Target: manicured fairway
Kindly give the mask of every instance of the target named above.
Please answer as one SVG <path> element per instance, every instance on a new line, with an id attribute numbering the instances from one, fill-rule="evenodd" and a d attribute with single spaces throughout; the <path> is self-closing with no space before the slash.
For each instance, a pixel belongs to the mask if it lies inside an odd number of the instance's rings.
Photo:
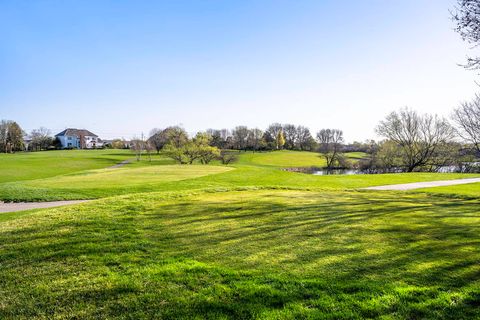
<path id="1" fill-rule="evenodd" d="M 326 163 L 319 153 L 311 152 L 289 151 L 276 151 L 272 152 L 264 152 L 250 153 L 252 152 L 245 153 L 240 157 L 241 163 L 259 165 L 283 167 L 323 167 Z"/>
<path id="2" fill-rule="evenodd" d="M 132 163 L 120 168 L 110 169 L 88 170 L 88 164 L 84 170 L 78 169 L 73 173 L 54 175 L 53 166 L 49 171 L 50 178 L 33 178 L 23 181 L 0 183 L 0 200 L 9 201 L 47 201 L 81 199 L 90 199 L 143 192 L 195 190 L 207 188 L 211 189 L 241 187 L 255 187 L 309 189 L 330 189 L 341 190 L 391 184 L 476 177 L 480 175 L 421 173 L 369 175 L 358 175 L 350 176 L 342 175 L 318 176 L 284 171 L 280 169 L 291 162 L 291 158 L 298 154 L 308 154 L 304 157 L 310 159 L 319 155 L 309 152 L 301 152 L 279 151 L 280 152 L 263 153 L 262 157 L 278 158 L 276 162 L 280 167 L 269 165 L 259 165 L 252 163 L 252 157 L 257 157 L 258 153 L 242 153 L 239 162 L 229 166 L 218 164 L 206 166 L 202 165 L 168 165 L 172 162 L 162 156 L 153 156 L 152 162 L 145 160 L 138 162 L 131 159 Z M 44 158 L 44 162 L 36 164 L 35 170 L 40 173 L 43 164 L 49 165 L 50 158 Z M 96 154 L 91 151 L 76 151 L 84 157 Z M 99 156 L 112 157 L 111 151 L 99 151 Z M 132 156 L 130 153 L 121 152 L 122 157 Z M 44 152 L 44 157 L 56 154 L 49 152 Z M 23 155 L 19 155 L 21 160 Z"/>
<path id="3" fill-rule="evenodd" d="M 185 166 L 154 165 L 142 167 L 128 165 L 119 169 L 79 172 L 72 175 L 66 175 L 49 178 L 0 184 L 0 200 L 13 201 L 45 201 L 83 199 L 90 199 L 134 193 L 162 191 L 176 191 L 202 189 L 207 188 L 211 189 L 239 187 L 261 187 L 276 188 L 346 190 L 379 185 L 426 181 L 455 179 L 469 177 L 478 177 L 479 175 L 421 173 L 403 174 L 363 175 L 347 176 L 343 175 L 317 176 L 283 171 L 273 167 L 259 167 L 239 164 L 231 166 Z"/>
<path id="4" fill-rule="evenodd" d="M 131 153 L 105 151 L 64 151 L 66 164 L 59 172 L 54 170 L 55 152 L 33 154 L 32 162 L 25 161 L 31 154 L 19 154 L 18 170 L 29 168 L 25 173 L 4 178 L 0 184 L 0 200 L 27 201 L 106 198 L 73 206 L 0 214 L 0 319 L 112 319 L 206 319 L 365 319 L 467 319 L 480 317 L 480 184 L 424 189 L 408 192 L 358 190 L 363 187 L 391 184 L 476 177 L 480 175 L 421 173 L 347 176 L 343 175 L 319 176 L 283 171 L 283 167 L 292 166 L 296 152 L 244 153 L 233 165 L 176 165 L 161 155 L 154 155 L 151 161 L 135 161 L 120 168 L 106 168 L 125 159 L 133 160 Z M 299 152 L 297 165 L 311 165 L 317 154 Z M 13 170 L 14 161 L 0 171 Z"/>
<path id="5" fill-rule="evenodd" d="M 44 178 L 78 171 L 108 167 L 132 157 L 132 153 L 128 150 L 63 150 L 61 151 L 36 152 L 7 154 L 0 153 L 0 183 L 6 182 Z"/>
<path id="6" fill-rule="evenodd" d="M 417 319 L 463 319 L 480 317 L 480 216 L 478 200 L 448 199 L 431 195 L 364 192 L 272 190 L 246 190 L 226 192 L 153 193 L 111 198 L 71 207 L 12 214 L 0 220 L 0 284 L 0 318 L 113 318 L 136 319 L 149 318 L 224 318 L 293 319 L 303 318 L 340 319 L 384 318 Z"/>
<path id="7" fill-rule="evenodd" d="M 453 186 L 449 186 L 433 188 L 426 188 L 417 190 L 420 192 L 424 192 L 435 193 L 440 195 L 453 196 L 465 197 L 480 198 L 480 183 L 473 183 L 475 184 L 461 185 Z"/>
<path id="8" fill-rule="evenodd" d="M 295 151 L 281 150 L 283 151 L 265 152 L 258 152 L 254 153 L 250 152 L 241 154 L 240 159 L 240 163 L 245 164 L 250 164 L 266 166 L 287 167 L 324 167 L 326 164 L 325 160 L 318 152 Z M 354 161 L 368 156 L 364 153 L 358 152 L 353 152 L 351 153 L 345 153 L 346 157 Z"/>

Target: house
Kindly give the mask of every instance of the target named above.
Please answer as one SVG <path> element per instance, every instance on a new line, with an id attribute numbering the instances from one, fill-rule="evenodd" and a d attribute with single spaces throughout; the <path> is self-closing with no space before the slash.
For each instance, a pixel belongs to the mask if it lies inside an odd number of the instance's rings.
<path id="1" fill-rule="evenodd" d="M 103 147 L 103 143 L 101 139 L 95 134 L 89 131 L 84 129 L 80 129 L 68 128 L 54 136 L 60 141 L 61 147 L 63 149 L 77 148 L 78 149 L 92 149 L 99 148 Z"/>

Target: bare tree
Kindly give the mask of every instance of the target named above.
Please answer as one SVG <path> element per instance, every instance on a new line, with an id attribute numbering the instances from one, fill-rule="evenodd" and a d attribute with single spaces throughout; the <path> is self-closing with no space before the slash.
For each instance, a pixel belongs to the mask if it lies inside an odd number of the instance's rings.
<path id="1" fill-rule="evenodd" d="M 458 0 L 457 5 L 452 13 L 453 20 L 456 24 L 455 30 L 459 33 L 463 40 L 466 41 L 475 48 L 480 44 L 480 1 L 476 0 Z M 480 57 L 467 57 L 467 64 L 464 66 L 469 69 L 480 69 Z"/>
<path id="2" fill-rule="evenodd" d="M 148 140 L 144 142 L 144 148 L 146 152 L 148 158 L 150 163 L 152 160 L 152 153 L 155 149 L 156 150 L 155 146 L 150 142 Z"/>
<path id="3" fill-rule="evenodd" d="M 262 144 L 263 136 L 263 131 L 257 128 L 253 129 L 250 129 L 248 132 L 247 142 L 248 148 L 251 148 L 254 152 L 259 150 Z"/>
<path id="4" fill-rule="evenodd" d="M 246 150 L 247 148 L 247 140 L 249 132 L 248 128 L 245 126 L 237 126 L 232 132 L 234 143 L 236 148 L 240 150 Z"/>
<path id="5" fill-rule="evenodd" d="M 463 102 L 459 107 L 455 109 L 452 117 L 457 125 L 457 131 L 460 136 L 467 141 L 472 144 L 479 154 L 480 152 L 480 96 L 476 95 L 474 99 L 470 102 Z"/>
<path id="6" fill-rule="evenodd" d="M 417 168 L 427 165 L 433 158 L 438 148 L 452 139 L 454 135 L 454 130 L 446 120 L 435 115 L 420 115 L 416 112 L 407 108 L 403 108 L 397 112 L 392 112 L 377 126 L 376 130 L 379 135 L 393 141 L 399 145 L 402 151 L 403 165 L 407 172 L 412 172 Z"/>
<path id="7" fill-rule="evenodd" d="M 31 142 L 31 150 L 44 150 L 46 149 L 52 144 L 53 140 L 51 136 L 49 135 L 51 134 L 50 130 L 44 127 L 40 127 L 40 128 L 32 130 L 30 134 Z"/>
<path id="8" fill-rule="evenodd" d="M 143 152 L 145 142 L 141 139 L 135 138 L 131 140 L 131 149 L 135 154 L 137 162 L 141 160 L 141 156 Z"/>
<path id="9" fill-rule="evenodd" d="M 341 155 L 341 146 L 344 141 L 343 136 L 343 131 L 336 129 L 322 129 L 317 133 L 317 137 L 319 144 L 319 152 L 323 155 L 326 160 L 327 168 L 332 168 L 336 162 L 340 161 Z"/>

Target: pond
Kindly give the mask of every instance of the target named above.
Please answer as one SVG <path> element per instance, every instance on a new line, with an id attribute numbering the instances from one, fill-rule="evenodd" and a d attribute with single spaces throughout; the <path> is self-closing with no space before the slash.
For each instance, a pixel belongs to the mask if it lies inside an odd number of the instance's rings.
<path id="1" fill-rule="evenodd" d="M 348 169 L 329 169 L 331 170 L 326 169 L 322 169 L 320 170 L 312 171 L 311 174 L 316 175 L 352 175 L 363 174 L 367 174 L 366 172 L 362 172 L 362 170 Z"/>
<path id="2" fill-rule="evenodd" d="M 355 169 L 337 168 L 331 169 L 311 167 L 309 168 L 290 168 L 284 169 L 288 171 L 317 175 L 350 175 L 373 174 L 398 173 L 406 172 L 402 168 L 380 169 L 365 169 L 367 170 Z M 457 165 L 441 166 L 428 172 L 449 173 L 480 173 L 480 162 L 473 162 L 471 163 L 466 163 L 461 165 Z"/>

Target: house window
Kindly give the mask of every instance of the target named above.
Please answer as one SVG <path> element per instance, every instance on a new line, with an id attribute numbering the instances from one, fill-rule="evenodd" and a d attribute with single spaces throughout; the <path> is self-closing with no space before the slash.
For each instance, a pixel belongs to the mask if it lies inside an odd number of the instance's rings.
<path id="1" fill-rule="evenodd" d="M 72 137 L 68 137 L 68 140 L 72 140 Z"/>

